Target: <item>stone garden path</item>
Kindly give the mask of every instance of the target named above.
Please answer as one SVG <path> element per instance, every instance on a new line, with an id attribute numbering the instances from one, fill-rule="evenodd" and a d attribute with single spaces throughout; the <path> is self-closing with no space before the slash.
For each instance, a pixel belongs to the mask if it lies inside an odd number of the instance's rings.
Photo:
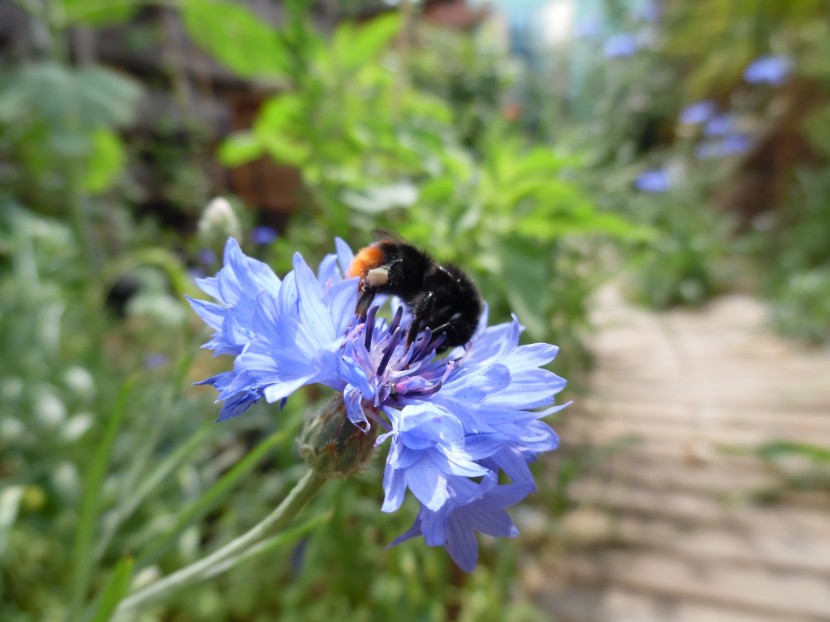
<path id="1" fill-rule="evenodd" d="M 658 315 L 626 304 L 612 287 L 599 294 L 595 318 L 598 330 L 591 342 L 597 361 L 590 389 L 557 425 L 565 443 L 560 461 L 550 460 L 556 470 L 568 456 L 568 443 L 589 448 L 593 466 L 581 469 L 568 491 L 574 506 L 560 521 L 562 549 L 539 553 L 542 561 L 526 571 L 524 581 L 539 604 L 563 622 L 830 622 L 830 496 L 827 488 L 782 486 L 783 474 L 802 475 L 812 464 L 801 455 L 790 455 L 775 468 L 752 449 L 773 441 L 794 441 L 830 449 L 830 352 L 810 351 L 775 336 L 764 324 L 764 309 L 757 300 L 736 294 L 719 299 L 703 311 L 672 311 Z"/>

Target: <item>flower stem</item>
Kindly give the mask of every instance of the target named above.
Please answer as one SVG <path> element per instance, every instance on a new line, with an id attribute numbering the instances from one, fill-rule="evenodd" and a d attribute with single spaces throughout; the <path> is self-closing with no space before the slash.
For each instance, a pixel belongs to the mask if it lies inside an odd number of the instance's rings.
<path id="1" fill-rule="evenodd" d="M 248 531 L 209 555 L 138 591 L 123 600 L 118 607 L 117 613 L 121 614 L 127 611 L 155 603 L 208 577 L 218 564 L 245 553 L 248 549 L 262 539 L 269 531 L 280 529 L 290 522 L 301 509 L 316 495 L 329 477 L 311 468 L 296 485 L 276 509 Z"/>

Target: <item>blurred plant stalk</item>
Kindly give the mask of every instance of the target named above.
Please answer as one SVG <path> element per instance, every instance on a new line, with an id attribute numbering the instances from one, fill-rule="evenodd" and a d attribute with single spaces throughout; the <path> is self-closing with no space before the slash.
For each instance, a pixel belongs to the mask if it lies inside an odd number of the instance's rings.
<path id="1" fill-rule="evenodd" d="M 124 599 L 117 608 L 116 615 L 154 604 L 203 580 L 230 569 L 249 556 L 256 545 L 260 544 L 269 532 L 283 529 L 320 490 L 325 482 L 329 479 L 329 475 L 310 468 L 275 510 L 248 531 L 211 554 L 138 591 Z"/>

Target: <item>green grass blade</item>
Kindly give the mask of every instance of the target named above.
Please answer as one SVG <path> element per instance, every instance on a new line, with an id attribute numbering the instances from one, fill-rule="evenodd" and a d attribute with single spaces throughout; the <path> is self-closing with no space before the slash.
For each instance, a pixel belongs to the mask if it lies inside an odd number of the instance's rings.
<path id="1" fill-rule="evenodd" d="M 105 526 L 103 535 L 98 543 L 96 551 L 96 559 L 100 559 L 112 538 L 123 523 L 159 485 L 166 481 L 169 477 L 194 451 L 200 447 L 214 429 L 213 424 L 207 424 L 201 428 L 184 443 L 165 459 L 146 477 L 114 512 Z"/>
<path id="2" fill-rule="evenodd" d="M 105 587 L 98 599 L 95 609 L 90 614 L 91 618 L 87 617 L 90 622 L 107 622 L 112 616 L 118 605 L 126 594 L 129 587 L 134 563 L 132 558 L 125 558 L 120 560 L 112 574 L 109 578 Z"/>
<path id="3" fill-rule="evenodd" d="M 115 407 L 111 413 L 103 435 L 94 453 L 91 464 L 84 483 L 84 492 L 81 505 L 73 553 L 73 572 L 70 587 L 70 619 L 74 619 L 84 600 L 89 586 L 94 558 L 93 542 L 99 503 L 99 495 L 104 479 L 112 448 L 125 414 L 128 401 L 135 382 L 133 378 L 125 383 L 120 392 Z"/>
<path id="4" fill-rule="evenodd" d="M 830 463 L 830 449 L 815 445 L 803 443 L 787 441 L 773 441 L 760 446 L 757 451 L 764 459 L 773 460 L 794 455 L 807 458 L 816 463 Z"/>
<path id="5" fill-rule="evenodd" d="M 154 562 L 172 546 L 176 537 L 192 524 L 218 505 L 231 490 L 236 483 L 240 480 L 260 462 L 270 450 L 288 438 L 294 435 L 292 430 L 282 430 L 267 438 L 251 451 L 231 469 L 211 486 L 203 495 L 196 499 L 178 513 L 176 523 L 163 535 L 156 539 L 153 543 L 138 559 L 136 565 L 140 568 Z"/>
<path id="6" fill-rule="evenodd" d="M 16 519 L 19 507 L 24 491 L 23 486 L 11 486 L 3 489 L 0 493 L 0 562 L 4 560 L 5 551 L 11 529 Z"/>
<path id="7" fill-rule="evenodd" d="M 21 500 L 23 496 L 24 490 L 24 486 L 8 486 L 0 492 L 0 566 L 4 561 L 6 549 L 12 528 L 16 520 Z M 0 596 L 2 596 L 3 588 L 3 573 L 0 572 Z"/>
<path id="8" fill-rule="evenodd" d="M 290 542 L 311 531 L 331 518 L 333 512 L 327 512 L 301 523 L 295 527 L 283 531 L 260 542 L 237 556 L 229 558 L 214 566 L 203 578 L 207 579 L 212 578 L 227 571 L 243 562 L 270 551 L 282 545 Z"/>

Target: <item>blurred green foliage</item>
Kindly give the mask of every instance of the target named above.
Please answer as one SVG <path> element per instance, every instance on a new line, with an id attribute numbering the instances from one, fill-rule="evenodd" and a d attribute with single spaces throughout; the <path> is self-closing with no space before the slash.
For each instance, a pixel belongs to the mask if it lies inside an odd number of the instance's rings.
<path id="1" fill-rule="evenodd" d="M 439 259 L 455 261 L 472 272 L 489 302 L 492 319 L 503 319 L 515 310 L 533 339 L 549 339 L 570 347 L 574 369 L 587 367 L 579 336 L 587 324 L 587 299 L 596 284 L 600 269 L 593 247 L 611 238 L 643 238 L 648 232 L 607 211 L 600 211 L 573 177 L 583 165 L 578 157 L 559 155 L 550 147 L 533 147 L 499 120 L 501 92 L 509 83 L 486 58 L 470 63 L 473 47 L 444 45 L 420 55 L 406 46 L 396 54 L 382 54 L 403 27 L 401 14 L 386 15 L 359 29 L 347 23 L 338 27 L 329 41 L 310 33 L 304 16 L 296 14 L 286 28 L 301 45 L 287 45 L 302 70 L 290 72 L 285 89 L 265 103 L 251 131 L 232 136 L 222 147 L 219 154 L 228 165 L 240 164 L 263 154 L 300 168 L 313 200 L 305 212 L 296 217 L 279 247 L 285 263 L 289 248 L 326 248 L 333 237 L 347 231 L 392 230 L 432 251 Z M 438 74 L 430 69 L 452 51 L 454 60 Z M 468 87 L 454 84 L 462 66 L 468 74 Z M 347 236 L 358 246 L 370 242 L 369 236 Z M 415 67 L 411 81 L 403 70 L 408 65 Z M 427 30 L 421 35 L 428 44 L 435 35 Z"/>
<path id="2" fill-rule="evenodd" d="M 800 36 L 795 47 L 798 51 L 800 61 L 796 68 L 801 87 L 809 96 L 802 104 L 805 113 L 796 118 L 794 131 L 804 136 L 813 156 L 793 170 L 779 210 L 758 216 L 750 243 L 761 266 L 761 285 L 771 304 L 771 321 L 783 334 L 815 344 L 830 344 L 830 247 L 827 242 L 830 238 L 830 174 L 827 170 L 827 161 L 830 156 L 830 134 L 827 123 L 830 117 L 830 26 L 825 19 L 804 25 L 798 32 Z"/>

